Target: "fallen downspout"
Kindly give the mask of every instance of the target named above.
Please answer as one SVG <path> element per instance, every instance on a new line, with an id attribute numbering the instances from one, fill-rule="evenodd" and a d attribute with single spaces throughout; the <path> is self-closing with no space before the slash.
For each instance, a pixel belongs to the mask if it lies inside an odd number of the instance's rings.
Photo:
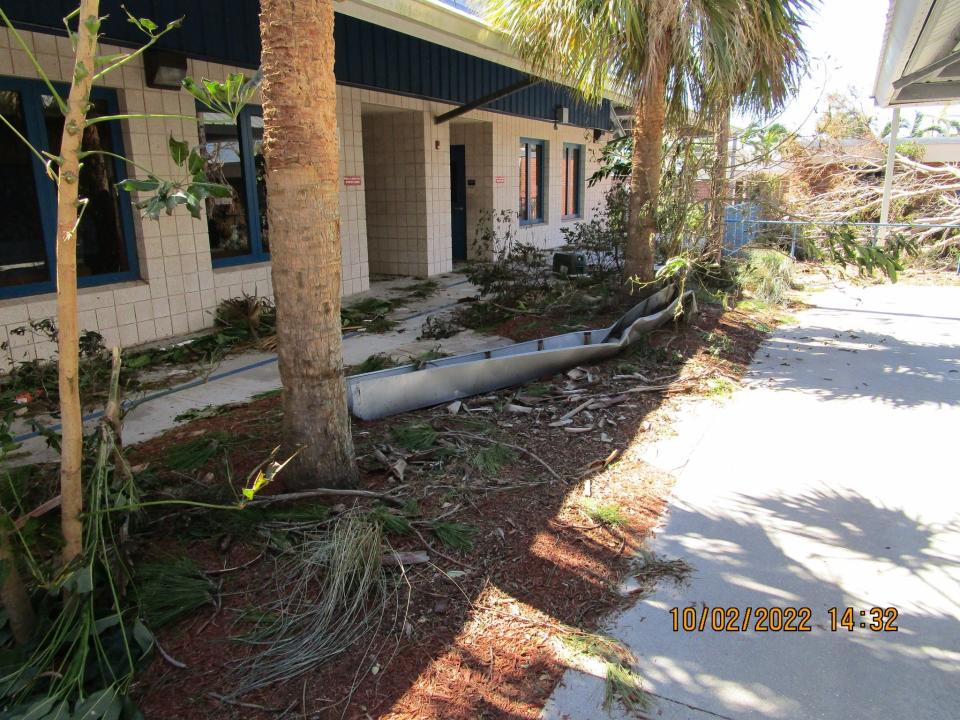
<path id="1" fill-rule="evenodd" d="M 574 332 L 515 344 L 491 350 L 443 358 L 421 365 L 408 365 L 352 376 L 347 379 L 348 404 L 352 414 L 360 419 L 372 420 L 517 385 L 579 365 L 593 363 L 616 355 L 639 338 L 664 324 L 677 314 L 678 304 L 691 303 L 690 311 L 696 311 L 693 293 L 687 290 L 681 298 L 676 287 L 670 284 L 636 305 L 609 328 Z"/>

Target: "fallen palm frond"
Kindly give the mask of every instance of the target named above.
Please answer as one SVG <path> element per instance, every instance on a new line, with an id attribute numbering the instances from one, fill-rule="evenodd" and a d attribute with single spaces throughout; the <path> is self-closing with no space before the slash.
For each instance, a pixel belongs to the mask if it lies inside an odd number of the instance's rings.
<path id="1" fill-rule="evenodd" d="M 367 515 L 368 519 L 378 524 L 382 527 L 385 534 L 390 535 L 403 535 L 411 533 L 412 529 L 410 522 L 407 518 L 393 513 L 387 508 L 381 505 L 377 505 Z"/>
<path id="2" fill-rule="evenodd" d="M 635 714 L 650 709 L 653 703 L 652 697 L 642 688 L 642 680 L 633 668 L 637 658 L 623 643 L 607 635 L 577 630 L 562 634 L 560 639 L 564 646 L 575 654 L 595 658 L 603 663 L 605 674 L 605 687 L 603 707 L 609 714 L 618 701 L 629 714 Z"/>
<path id="3" fill-rule="evenodd" d="M 376 353 L 369 356 L 362 362 L 355 366 L 350 367 L 348 374 L 353 375 L 369 373 L 398 366 L 399 363 L 388 354 L 384 353 Z"/>
<path id="4" fill-rule="evenodd" d="M 460 523 L 435 521 L 430 524 L 431 529 L 438 539 L 447 546 L 455 550 L 463 552 L 469 552 L 473 547 L 473 541 L 478 531 L 476 527 Z"/>
<path id="5" fill-rule="evenodd" d="M 693 566 L 681 559 L 668 560 L 658 556 L 651 552 L 643 550 L 640 554 L 643 564 L 633 571 L 634 577 L 641 583 L 653 583 L 664 578 L 672 580 L 676 584 L 680 585 L 686 582 L 693 570 Z"/>
<path id="6" fill-rule="evenodd" d="M 261 619 L 250 634 L 240 639 L 255 646 L 256 652 L 236 665 L 239 675 L 235 696 L 300 676 L 346 651 L 386 622 L 397 623 L 400 607 L 399 596 L 383 567 L 383 530 L 379 523 L 371 522 L 357 511 L 350 511 L 328 525 L 328 529 L 305 533 L 278 562 L 275 578 L 280 594 L 278 599 L 257 609 Z"/>
<path id="7" fill-rule="evenodd" d="M 471 457 L 471 464 L 482 473 L 491 476 L 496 475 L 502 468 L 502 467 L 515 459 L 516 453 L 506 446 L 498 442 L 493 441 L 490 445 L 481 448 Z"/>
<path id="8" fill-rule="evenodd" d="M 229 437 L 226 432 L 217 432 L 196 438 L 170 448 L 167 454 L 165 464 L 168 469 L 181 472 L 188 472 L 196 470 L 203 466 L 222 450 L 229 446 L 230 442 Z"/>
<path id="9" fill-rule="evenodd" d="M 653 698 L 642 688 L 642 680 L 638 674 L 630 668 L 618 663 L 608 662 L 606 667 L 605 688 L 603 707 L 606 712 L 611 712 L 614 704 L 618 701 L 629 714 L 636 714 L 650 709 L 653 704 Z"/>
<path id="10" fill-rule="evenodd" d="M 145 627 L 127 594 L 130 574 L 122 544 L 127 532 L 129 513 L 139 507 L 139 494 L 109 421 L 99 427 L 93 465 L 85 480 L 83 539 L 81 554 L 65 568 L 47 568 L 30 561 L 35 583 L 49 591 L 48 615 L 37 630 L 32 643 L 15 650 L 5 650 L 0 667 L 0 700 L 9 717 L 36 718 L 59 717 L 100 718 L 135 712 L 127 693 L 135 673 L 155 643 L 151 632 Z M 29 545 L 17 529 L 20 542 L 28 549 Z"/>
<path id="11" fill-rule="evenodd" d="M 575 632 L 562 635 L 560 639 L 567 648 L 577 654 L 596 657 L 607 663 L 632 664 L 635 659 L 630 651 L 619 641 L 607 635 L 587 632 Z"/>
<path id="12" fill-rule="evenodd" d="M 157 629 L 200 607 L 214 603 L 214 584 L 199 569 L 193 561 L 187 558 L 181 558 L 166 562 L 143 565 L 136 570 L 140 599 L 141 614 L 152 629 Z"/>
<path id="13" fill-rule="evenodd" d="M 429 424 L 418 422 L 411 422 L 391 428 L 390 433 L 393 440 L 405 449 L 412 452 L 422 451 L 431 447 L 437 441 L 438 433 Z"/>

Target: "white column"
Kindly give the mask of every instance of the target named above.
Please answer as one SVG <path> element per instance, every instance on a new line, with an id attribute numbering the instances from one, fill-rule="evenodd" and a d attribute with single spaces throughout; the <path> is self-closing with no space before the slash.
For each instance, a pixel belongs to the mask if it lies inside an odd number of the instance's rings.
<path id="1" fill-rule="evenodd" d="M 898 133 L 900 121 L 900 107 L 894 107 L 893 110 L 887 155 L 880 215 L 881 226 L 878 233 L 878 243 L 883 246 L 888 230 L 884 225 L 889 222 L 889 215 Z"/>

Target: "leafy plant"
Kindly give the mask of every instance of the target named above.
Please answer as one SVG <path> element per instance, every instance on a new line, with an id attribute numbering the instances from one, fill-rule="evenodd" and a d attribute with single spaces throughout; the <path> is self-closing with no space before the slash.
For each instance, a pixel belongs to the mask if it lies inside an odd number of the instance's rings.
<path id="1" fill-rule="evenodd" d="M 225 432 L 217 432 L 195 438 L 169 448 L 165 458 L 165 466 L 172 471 L 189 472 L 197 470 L 204 466 L 216 455 L 227 448 L 231 443 L 230 436 Z"/>
<path id="2" fill-rule="evenodd" d="M 412 532 L 412 527 L 409 520 L 404 516 L 395 514 L 385 507 L 381 505 L 377 505 L 369 512 L 367 516 L 370 521 L 378 524 L 383 528 L 383 532 L 387 535 L 405 535 Z"/>
<path id="3" fill-rule="evenodd" d="M 785 302 L 787 293 L 794 285 L 794 271 L 795 261 L 788 255 L 777 250 L 759 249 L 748 249 L 743 252 L 743 257 L 737 267 L 737 282 L 744 289 L 763 302 L 780 305 Z"/>
<path id="4" fill-rule="evenodd" d="M 572 226 L 560 228 L 565 240 L 564 250 L 582 253 L 586 258 L 588 270 L 595 273 L 613 273 L 619 276 L 623 269 L 623 258 L 627 232 L 627 212 L 628 194 L 623 182 L 616 182 L 605 195 L 603 207 L 599 208 L 589 221 L 577 222 Z"/>
<path id="5" fill-rule="evenodd" d="M 858 239 L 855 226 L 844 225 L 836 228 L 828 228 L 825 232 L 825 241 L 829 257 L 836 263 L 844 267 L 851 265 L 855 267 L 860 276 L 872 276 L 878 271 L 894 282 L 898 279 L 898 275 L 904 268 L 903 261 L 905 257 L 915 257 L 918 252 L 917 243 L 901 233 L 888 237 L 886 245 L 882 247 L 871 243 L 866 243 Z"/>
<path id="6" fill-rule="evenodd" d="M 350 368 L 349 374 L 354 375 L 378 371 L 398 366 L 398 362 L 389 355 L 385 353 L 376 353 L 367 357 L 364 361 L 357 365 Z"/>
<path id="7" fill-rule="evenodd" d="M 628 521 L 621 511 L 620 507 L 614 504 L 602 504 L 592 498 L 583 498 L 580 502 L 581 509 L 592 521 L 598 524 L 611 527 L 625 525 Z"/>
<path id="8" fill-rule="evenodd" d="M 544 260 L 543 250 L 531 243 L 518 240 L 515 233 L 516 213 L 508 210 L 495 211 L 485 210 L 480 213 L 473 242 L 475 260 L 466 267 L 467 278 L 480 289 L 481 296 L 491 296 L 497 303 L 517 308 L 523 298 L 545 292 L 548 288 L 551 274 Z"/>
<path id="9" fill-rule="evenodd" d="M 516 455 L 514 450 L 500 443 L 495 442 L 481 448 L 475 453 L 471 459 L 471 464 L 482 473 L 486 475 L 495 475 L 507 464 L 515 459 Z"/>
<path id="10" fill-rule="evenodd" d="M 436 280 L 427 279 L 401 287 L 396 289 L 403 293 L 407 299 L 425 299 L 435 294 L 440 288 L 439 284 Z"/>
<path id="11" fill-rule="evenodd" d="M 164 179 L 149 173 L 146 179 L 126 179 L 120 182 L 119 186 L 128 192 L 148 193 L 147 197 L 135 202 L 135 206 L 142 211 L 146 217 L 155 220 L 159 219 L 161 212 L 171 216 L 178 206 L 184 205 L 191 215 L 198 220 L 201 216 L 202 202 L 207 198 L 230 198 L 234 192 L 230 186 L 209 181 L 206 174 L 205 161 L 198 147 L 190 148 L 186 142 L 177 140 L 171 135 L 168 141 L 169 153 L 175 164 L 185 173 L 176 179 Z"/>
<path id="12" fill-rule="evenodd" d="M 244 294 L 242 297 L 224 300 L 218 305 L 214 318 L 216 325 L 222 328 L 244 332 L 257 339 L 266 334 L 274 332 L 276 327 L 276 310 L 272 301 L 268 298 Z"/>
<path id="13" fill-rule="evenodd" d="M 259 69 L 252 77 L 248 78 L 242 74 L 236 73 L 229 74 L 224 82 L 204 78 L 199 83 L 190 77 L 183 80 L 183 88 L 206 107 L 229 116 L 232 122 L 236 123 L 240 113 L 244 107 L 256 94 L 262 82 L 262 73 Z"/>
<path id="14" fill-rule="evenodd" d="M 455 550 L 463 552 L 468 552 L 473 549 L 474 539 L 478 532 L 477 528 L 468 524 L 435 521 L 430 524 L 431 529 L 438 539 L 447 546 Z"/>
<path id="15" fill-rule="evenodd" d="M 460 332 L 463 328 L 462 324 L 455 318 L 448 318 L 430 315 L 423 322 L 418 340 L 431 339 L 444 339 L 452 337 Z"/>
<path id="16" fill-rule="evenodd" d="M 143 619 L 155 630 L 202 606 L 213 604 L 215 587 L 208 577 L 203 574 L 190 558 L 180 558 L 164 562 L 150 563 L 137 568 L 135 576 L 138 586 L 140 608 Z M 238 515 L 243 513 L 232 513 Z"/>
<path id="17" fill-rule="evenodd" d="M 405 449 L 412 452 L 420 452 L 428 449 L 436 443 L 439 434 L 431 426 L 425 423 L 413 421 L 400 425 L 391 428 L 390 433 L 392 440 Z"/>
<path id="18" fill-rule="evenodd" d="M 388 300 L 370 297 L 353 303 L 341 309 L 341 324 L 344 330 L 357 330 L 375 333 L 388 332 L 396 325 L 396 321 L 392 320 L 386 316 L 394 309 L 394 304 Z"/>

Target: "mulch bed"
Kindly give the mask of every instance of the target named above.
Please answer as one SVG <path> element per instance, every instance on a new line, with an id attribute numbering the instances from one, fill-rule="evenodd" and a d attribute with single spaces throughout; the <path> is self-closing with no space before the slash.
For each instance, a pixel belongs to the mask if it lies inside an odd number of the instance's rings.
<path id="1" fill-rule="evenodd" d="M 594 430 L 576 434 L 548 423 L 572 407 L 562 393 L 573 381 L 564 375 L 546 382 L 551 392 L 542 400 L 524 395 L 524 389 L 503 392 L 487 407 L 468 401 L 471 410 L 452 417 L 435 409 L 353 426 L 360 455 L 402 423 L 419 419 L 456 430 L 463 414 L 484 418 L 498 438 L 537 455 L 565 479 L 557 482 L 537 461 L 522 453 L 493 478 L 410 467 L 399 495 L 417 499 L 424 518 L 456 511 L 448 519 L 478 528 L 473 551 L 461 553 L 433 544 L 430 563 L 409 566 L 410 600 L 399 625 L 300 678 L 227 702 L 233 684 L 227 662 L 243 656 L 244 647 L 231 640 L 238 612 L 269 596 L 271 561 L 249 562 L 265 551 L 258 537 L 201 536 L 190 532 L 193 514 L 168 515 L 148 531 L 150 556 L 189 555 L 204 569 L 240 568 L 213 576 L 221 585 L 221 608 L 206 608 L 157 634 L 166 653 L 188 666 L 178 669 L 159 657 L 139 677 L 134 695 L 147 718 L 362 718 L 462 720 L 535 718 L 567 666 L 558 652 L 558 639 L 567 627 L 594 630 L 608 612 L 630 601 L 615 590 L 629 573 L 633 556 L 662 517 L 673 479 L 640 461 L 637 444 L 669 428 L 668 416 L 689 394 L 703 391 L 708 377 L 739 378 L 763 336 L 756 316 L 707 306 L 691 323 L 657 332 L 644 357 L 618 358 L 585 371 L 590 394 L 615 393 L 640 383 L 611 378 L 626 371 L 664 372 L 648 363 L 652 354 L 678 353 L 683 360 L 677 393 L 637 393 L 608 409 L 593 413 Z M 155 466 L 161 484 L 177 480 L 162 471 L 163 459 L 174 446 L 199 435 L 223 431 L 240 442 L 229 447 L 233 484 L 238 484 L 278 444 L 280 398 L 266 398 L 175 429 L 130 451 L 133 463 Z M 617 505 L 627 522 L 617 526 L 598 525 L 586 515 L 579 500 L 587 493 L 599 503 Z M 394 492 L 401 483 L 372 462 L 362 462 L 361 488 Z M 224 483 L 221 458 L 197 478 L 180 479 L 187 489 Z M 425 550 L 418 536 L 390 538 L 398 550 Z M 501 409 L 505 402 L 530 403 L 531 414 L 513 414 Z M 722 334 L 731 340 L 718 354 L 715 340 Z M 620 451 L 615 462 L 607 463 L 613 450 Z"/>

